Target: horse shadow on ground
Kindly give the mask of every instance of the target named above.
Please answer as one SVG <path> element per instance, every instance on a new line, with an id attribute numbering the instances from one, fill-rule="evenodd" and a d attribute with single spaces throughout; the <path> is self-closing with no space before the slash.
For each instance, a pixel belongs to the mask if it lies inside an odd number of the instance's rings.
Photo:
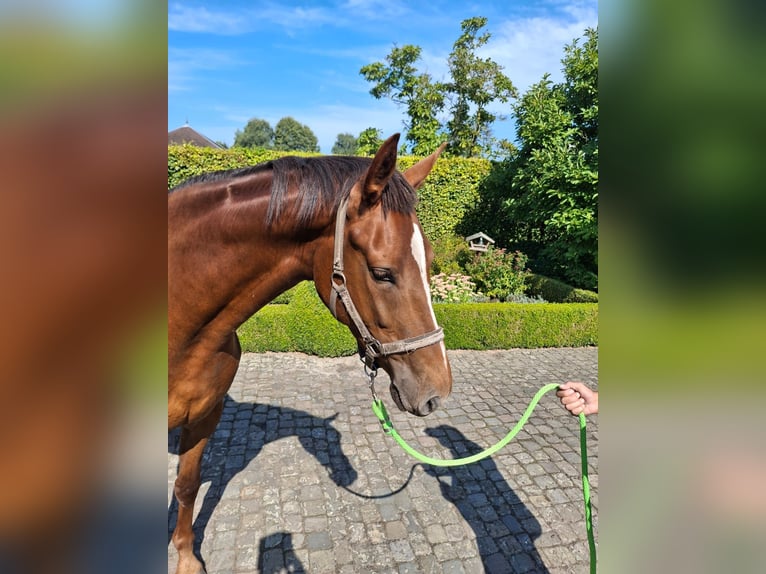
<path id="1" fill-rule="evenodd" d="M 304 411 L 275 405 L 243 402 L 237 402 L 228 395 L 224 398 L 224 407 L 222 419 L 206 446 L 202 460 L 201 485 L 210 484 L 193 526 L 195 537 L 194 553 L 204 562 L 200 550 L 209 521 L 231 480 L 251 463 L 268 443 L 291 436 L 297 437 L 302 447 L 324 467 L 335 484 L 346 488 L 357 480 L 357 473 L 340 447 L 341 435 L 332 425 L 337 415 L 321 418 Z M 270 548 L 280 548 L 284 553 L 283 561 L 291 568 L 288 572 L 303 572 L 300 562 L 289 552 L 292 548 L 290 533 L 283 532 L 268 536 L 261 540 L 261 562 L 269 553 Z M 168 543 L 170 543 L 177 517 L 177 501 L 174 496 L 168 509 Z M 178 455 L 180 430 L 176 429 L 168 433 L 168 452 Z M 265 573 L 275 557 L 271 556 L 262 569 Z"/>
<path id="2" fill-rule="evenodd" d="M 533 543 L 541 535 L 541 525 L 521 501 L 499 472 L 493 459 L 489 457 L 479 462 L 460 467 L 437 467 L 424 465 L 425 472 L 438 480 L 444 498 L 455 505 L 475 533 L 478 548 L 485 572 L 491 574 L 501 574 L 521 572 L 549 573 Z M 469 456 L 483 449 L 466 438 L 460 431 L 448 425 L 425 429 L 428 435 L 437 439 L 442 446 L 450 449 L 454 458 Z"/>

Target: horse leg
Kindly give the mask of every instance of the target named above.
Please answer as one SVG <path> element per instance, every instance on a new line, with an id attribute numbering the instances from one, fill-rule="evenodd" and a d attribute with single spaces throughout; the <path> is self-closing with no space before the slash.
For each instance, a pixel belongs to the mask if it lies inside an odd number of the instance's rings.
<path id="1" fill-rule="evenodd" d="M 210 397 L 219 397 L 213 408 L 205 415 L 182 426 L 179 449 L 179 468 L 174 488 L 175 495 L 178 502 L 178 517 L 172 540 L 179 556 L 176 574 L 204 574 L 204 568 L 194 554 L 193 514 L 195 502 L 201 481 L 201 458 L 209 438 L 213 433 L 222 415 L 224 399 L 237 371 L 241 354 L 241 348 L 236 334 L 232 333 L 220 348 L 218 353 L 205 362 L 206 370 L 197 374 L 201 379 L 209 382 Z"/>
<path id="2" fill-rule="evenodd" d="M 192 527 L 194 506 L 201 481 L 201 459 L 205 446 L 219 421 L 223 410 L 223 400 L 213 408 L 209 414 L 193 425 L 184 426 L 181 432 L 179 454 L 179 468 L 174 488 L 174 492 L 178 502 L 178 514 L 176 527 L 172 536 L 173 543 L 177 550 L 179 557 L 176 574 L 204 574 L 204 568 L 193 552 L 194 542 L 194 536 Z"/>

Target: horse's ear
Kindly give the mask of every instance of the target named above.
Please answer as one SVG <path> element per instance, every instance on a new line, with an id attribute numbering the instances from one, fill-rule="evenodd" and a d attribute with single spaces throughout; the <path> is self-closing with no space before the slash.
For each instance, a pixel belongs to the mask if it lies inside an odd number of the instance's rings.
<path id="1" fill-rule="evenodd" d="M 417 190 L 422 184 L 432 169 L 436 161 L 447 145 L 446 141 L 433 153 L 415 164 L 404 172 L 402 173 L 412 187 Z"/>
<path id="2" fill-rule="evenodd" d="M 365 177 L 362 193 L 360 209 L 369 208 L 374 206 L 380 201 L 383 191 L 396 169 L 397 151 L 398 142 L 400 135 L 397 133 L 388 138 L 381 146 L 373 159 L 372 163 Z"/>

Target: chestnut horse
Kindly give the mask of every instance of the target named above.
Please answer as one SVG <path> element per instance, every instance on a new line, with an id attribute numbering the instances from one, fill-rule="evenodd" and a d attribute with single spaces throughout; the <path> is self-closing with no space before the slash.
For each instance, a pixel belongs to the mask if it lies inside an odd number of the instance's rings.
<path id="1" fill-rule="evenodd" d="M 219 420 L 225 396 L 237 371 L 241 350 L 235 330 L 258 309 L 301 280 L 313 280 L 320 297 L 338 319 L 351 328 L 368 369 L 383 368 L 391 378 L 390 395 L 400 409 L 425 417 L 451 392 L 452 376 L 443 341 L 430 301 L 429 268 L 433 254 L 415 214 L 416 194 L 444 147 L 400 174 L 396 169 L 398 133 L 387 140 L 373 158 L 331 156 L 306 158 L 287 157 L 252 167 L 194 177 L 168 193 L 168 428 L 181 427 L 179 468 L 174 490 L 178 503 L 178 519 L 172 539 L 179 554 L 177 574 L 204 572 L 193 552 L 192 512 L 200 483 L 200 466 L 203 449 Z"/>

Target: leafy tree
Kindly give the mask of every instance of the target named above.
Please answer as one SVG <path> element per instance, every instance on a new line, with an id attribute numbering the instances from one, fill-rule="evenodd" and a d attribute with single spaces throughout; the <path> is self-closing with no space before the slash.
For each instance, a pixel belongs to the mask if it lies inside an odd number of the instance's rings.
<path id="1" fill-rule="evenodd" d="M 487 19 L 483 17 L 475 17 L 462 21 L 461 26 L 462 34 L 454 44 L 448 62 L 452 80 L 446 87 L 452 102 L 450 109 L 451 117 L 447 124 L 449 134 L 450 150 L 453 154 L 465 157 L 474 157 L 492 149 L 491 126 L 498 116 L 488 110 L 488 106 L 495 101 L 505 103 L 512 97 L 517 97 L 517 92 L 509 78 L 502 73 L 502 67 L 490 59 L 483 59 L 476 56 L 476 51 L 487 43 L 491 36 L 488 32 L 478 35 L 480 30 L 486 26 Z"/>
<path id="2" fill-rule="evenodd" d="M 488 21 L 483 16 L 465 19 L 461 24 L 462 35 L 455 42 L 448 61 L 451 77 L 451 82 L 435 82 L 428 73 L 419 73 L 415 65 L 420 58 L 422 48 L 412 45 L 394 47 L 383 62 L 376 62 L 361 68 L 360 74 L 373 85 L 369 93 L 377 99 L 389 98 L 397 104 L 405 106 L 408 120 L 405 124 L 411 154 L 420 155 L 431 153 L 446 139 L 450 142 L 449 153 L 466 157 L 473 157 L 488 153 L 496 147 L 491 135 L 491 126 L 498 116 L 489 111 L 490 104 L 496 101 L 503 103 L 516 96 L 516 91 L 511 82 L 502 72 L 502 67 L 490 59 L 479 58 L 475 52 L 486 44 L 491 37 L 490 33 L 478 34 Z M 448 119 L 443 122 L 441 118 L 449 102 Z"/>
<path id="3" fill-rule="evenodd" d="M 273 145 L 274 131 L 266 120 L 254 118 L 250 120 L 242 131 L 236 129 L 233 147 L 258 148 L 269 148 Z"/>
<path id="4" fill-rule="evenodd" d="M 276 124 L 274 136 L 274 148 L 278 150 L 289 151 L 293 151 L 316 152 L 320 151 L 317 138 L 313 132 L 308 126 L 301 124 L 292 117 L 284 117 Z"/>
<path id="5" fill-rule="evenodd" d="M 597 288 L 598 116 L 598 33 L 596 29 L 586 29 L 582 46 L 578 39 L 566 47 L 563 59 L 564 83 L 554 84 L 546 73 L 541 81 L 531 87 L 513 107 L 517 129 L 518 151 L 498 165 L 484 183 L 477 211 L 482 227 L 501 244 L 524 251 L 530 256 L 534 271 L 560 278 L 575 286 L 591 289 Z"/>
<path id="6" fill-rule="evenodd" d="M 331 153 L 337 155 L 354 155 L 357 153 L 358 143 L 357 138 L 351 134 L 343 133 L 337 136 L 336 140 Z"/>
<path id="7" fill-rule="evenodd" d="M 361 132 L 357 140 L 357 149 L 356 154 L 362 156 L 374 156 L 384 141 L 381 136 L 381 132 L 378 128 L 369 127 Z"/>
<path id="8" fill-rule="evenodd" d="M 406 139 L 410 144 L 412 153 L 416 155 L 427 155 L 436 149 L 443 139 L 439 134 L 440 124 L 437 116 L 444 106 L 444 90 L 442 84 L 433 82 L 427 73 L 418 74 L 414 64 L 420 58 L 421 48 L 413 45 L 406 45 L 400 48 L 395 46 L 386 57 L 386 63 L 376 62 L 361 68 L 360 73 L 365 79 L 374 84 L 370 91 L 371 95 L 377 99 L 388 97 L 397 104 L 406 106 L 409 120 L 405 125 L 407 132 Z"/>

